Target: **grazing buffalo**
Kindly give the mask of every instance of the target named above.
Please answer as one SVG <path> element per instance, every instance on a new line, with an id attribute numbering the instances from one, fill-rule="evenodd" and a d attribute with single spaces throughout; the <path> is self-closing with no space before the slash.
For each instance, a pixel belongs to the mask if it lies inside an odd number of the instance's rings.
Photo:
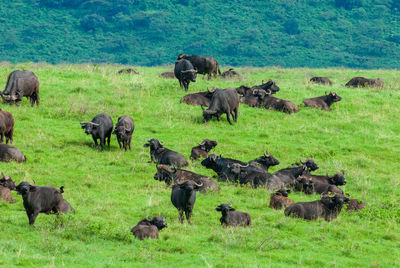
<path id="1" fill-rule="evenodd" d="M 20 150 L 13 146 L 5 144 L 0 144 L 0 161 L 7 162 L 13 161 L 20 162 L 24 162 L 26 161 L 26 157 L 25 156 Z"/>
<path id="2" fill-rule="evenodd" d="M 175 77 L 175 76 L 174 72 L 164 72 L 160 74 L 161 77 L 165 78 L 169 79 L 167 78 L 174 79 Z"/>
<path id="3" fill-rule="evenodd" d="M 237 160 L 229 158 L 224 158 L 220 156 L 218 156 L 214 154 L 209 154 L 207 158 L 203 160 L 202 160 L 201 164 L 205 167 L 209 169 L 211 169 L 215 172 L 216 172 L 220 180 L 226 181 L 228 180 L 224 179 L 227 176 L 223 173 L 229 168 L 228 165 L 229 164 L 237 163 L 241 165 L 246 165 L 247 163 Z"/>
<path id="4" fill-rule="evenodd" d="M 50 186 L 38 186 L 32 185 L 27 182 L 22 182 L 15 188 L 18 194 L 22 195 L 23 200 L 23 204 L 29 219 L 29 224 L 34 224 L 35 220 L 39 213 L 43 213 L 50 214 L 51 212 L 59 214 L 63 198 L 62 193 L 62 188 L 58 189 Z"/>
<path id="5" fill-rule="evenodd" d="M 63 213 L 67 213 L 71 211 L 71 212 L 75 213 L 75 211 L 73 207 L 64 199 L 63 199 L 60 204 L 59 208 L 59 212 Z"/>
<path id="6" fill-rule="evenodd" d="M 212 190 L 216 191 L 220 189 L 219 185 L 215 181 L 210 178 L 190 171 L 174 168 L 173 169 L 166 165 L 161 164 L 157 166 L 157 172 L 154 176 L 154 180 L 165 181 L 166 185 L 170 185 L 173 181 L 174 184 L 181 184 L 187 181 L 193 182 L 199 185 L 203 185 L 197 190 L 202 191 Z"/>
<path id="7" fill-rule="evenodd" d="M 16 202 L 12 197 L 11 191 L 14 190 L 16 190 L 16 185 L 14 181 L 8 176 L 4 175 L 3 171 L 1 174 L 0 185 L 0 199 L 4 200 L 4 201 L 12 203 Z"/>
<path id="8" fill-rule="evenodd" d="M 327 77 L 312 77 L 310 80 L 310 82 L 326 85 L 331 85 L 333 84 L 329 78 Z"/>
<path id="9" fill-rule="evenodd" d="M 110 140 L 113 129 L 113 123 L 111 118 L 108 114 L 104 113 L 97 115 L 89 122 L 83 122 L 85 123 L 80 122 L 82 130 L 84 128 L 87 135 L 91 134 L 95 144 L 95 146 L 99 146 L 97 140 L 100 139 L 100 146 L 102 151 L 105 145 L 106 139 L 107 137 L 108 148 L 110 148 Z"/>
<path id="10" fill-rule="evenodd" d="M 6 139 L 6 144 L 8 144 L 9 140 L 11 145 L 13 142 L 14 122 L 14 118 L 11 113 L 10 113 L 6 111 L 2 111 L 0 107 L 0 129 L 1 143 L 5 142 L 4 141 L 4 135 Z"/>
<path id="11" fill-rule="evenodd" d="M 183 96 L 181 100 L 180 99 L 181 104 L 182 102 L 187 104 L 192 105 L 209 106 L 210 104 L 211 99 L 214 93 L 214 91 L 208 91 L 210 90 L 203 92 L 199 92 Z"/>
<path id="12" fill-rule="evenodd" d="M 181 88 L 181 90 L 183 86 L 187 92 L 191 81 L 196 82 L 197 71 L 193 66 L 190 61 L 183 59 L 179 60 L 178 59 L 175 63 L 174 74 L 178 80 Z"/>
<path id="13" fill-rule="evenodd" d="M 348 203 L 348 207 L 347 205 L 346 211 L 353 211 L 357 212 L 363 209 L 367 204 L 367 202 L 363 202 L 357 199 L 351 199 L 346 203 Z"/>
<path id="14" fill-rule="evenodd" d="M 251 226 L 251 215 L 245 212 L 237 211 L 229 204 L 219 204 L 217 208 L 216 207 L 216 211 L 220 211 L 222 212 L 222 216 L 220 219 L 221 225 L 225 227 L 228 226 Z"/>
<path id="15" fill-rule="evenodd" d="M 336 185 L 336 186 L 345 185 L 347 182 L 344 176 L 345 174 L 343 170 L 341 175 L 341 173 L 337 173 L 332 176 L 330 176 L 327 174 L 326 176 L 320 175 L 314 175 L 308 174 L 302 176 L 304 177 L 311 178 L 313 181 L 322 183 Z"/>
<path id="16" fill-rule="evenodd" d="M 307 220 L 315 220 L 319 218 L 323 218 L 327 221 L 337 218 L 342 209 L 345 202 L 348 202 L 348 198 L 346 198 L 342 195 L 336 195 L 332 196 L 326 195 L 322 195 L 321 200 L 318 200 L 310 202 L 299 202 L 291 205 L 285 209 L 285 216 L 296 217 L 301 218 Z"/>
<path id="17" fill-rule="evenodd" d="M 256 165 L 259 164 L 261 168 L 263 168 L 267 173 L 269 168 L 269 167 L 273 166 L 278 165 L 280 164 L 279 160 L 278 160 L 270 154 L 265 151 L 264 150 L 264 155 L 260 157 L 248 162 L 248 163 L 252 165 Z"/>
<path id="18" fill-rule="evenodd" d="M 139 74 L 137 71 L 131 68 L 124 68 L 126 69 L 122 69 L 118 71 L 118 74 Z"/>
<path id="19" fill-rule="evenodd" d="M 132 234 L 138 239 L 142 240 L 147 238 L 154 239 L 158 239 L 159 235 L 158 236 L 158 231 L 162 229 L 167 227 L 167 225 L 165 221 L 165 218 L 161 216 L 156 216 L 151 220 L 147 219 L 147 218 L 138 222 L 138 224 L 131 229 Z"/>
<path id="20" fill-rule="evenodd" d="M 184 219 L 183 213 L 185 213 L 186 218 L 189 224 L 190 224 L 191 215 L 193 210 L 194 204 L 196 200 L 196 190 L 203 186 L 203 185 L 188 181 L 181 184 L 177 184 L 173 185 L 171 195 L 171 201 L 176 208 L 178 209 L 180 222 L 183 223 Z"/>
<path id="21" fill-rule="evenodd" d="M 254 94 L 257 94 L 258 98 L 259 98 L 260 106 L 264 107 L 265 109 L 274 110 L 280 111 L 289 114 L 294 113 L 299 111 L 298 107 L 292 102 L 287 100 L 277 98 L 271 95 L 272 94 L 270 90 L 264 91 L 266 90 L 254 90 Z"/>
<path id="22" fill-rule="evenodd" d="M 218 142 L 217 141 L 213 141 L 208 139 L 204 139 L 199 145 L 192 148 L 190 158 L 194 160 L 196 160 L 200 158 L 200 156 L 204 158 L 206 158 L 208 155 L 209 151 L 216 147 L 218 144 Z"/>
<path id="23" fill-rule="evenodd" d="M 369 79 L 362 77 L 357 77 L 353 78 L 344 86 L 349 87 L 384 87 L 383 82 L 380 78 L 374 79 Z"/>
<path id="24" fill-rule="evenodd" d="M 305 106 L 310 107 L 316 109 L 320 109 L 324 110 L 331 111 L 331 110 L 330 106 L 334 103 L 340 101 L 342 98 L 334 92 L 330 92 L 329 94 L 326 94 L 323 96 L 312 98 L 307 99 L 303 100 L 303 104 L 304 102 Z"/>
<path id="25" fill-rule="evenodd" d="M 281 189 L 272 194 L 271 195 L 270 200 L 269 207 L 277 210 L 284 209 L 294 203 L 294 201 L 288 198 L 288 194 L 292 192 L 291 191 L 284 188 L 282 189 Z"/>
<path id="26" fill-rule="evenodd" d="M 132 118 L 128 116 L 122 116 L 120 117 L 119 117 L 114 129 L 113 134 L 115 134 L 117 138 L 117 140 L 121 150 L 124 149 L 127 151 L 128 146 L 131 151 L 131 142 L 132 136 L 134 129 L 134 122 Z"/>
<path id="27" fill-rule="evenodd" d="M 239 101 L 239 97 L 234 89 L 229 88 L 224 90 L 216 89 L 212 97 L 209 108 L 206 111 L 202 106 L 203 112 L 203 123 L 210 121 L 213 116 L 216 116 L 218 121 L 220 121 L 220 115 L 226 113 L 228 122 L 232 125 L 232 123 L 230 119 L 230 115 L 232 115 L 234 121 L 236 122 L 238 117 Z"/>
<path id="28" fill-rule="evenodd" d="M 150 151 L 151 161 L 157 164 L 174 165 L 178 167 L 186 166 L 189 164 L 188 163 L 184 156 L 176 152 L 166 148 L 161 144 L 159 140 L 155 139 L 150 139 L 149 138 L 148 143 L 144 144 L 144 147 L 150 147 Z"/>
<path id="29" fill-rule="evenodd" d="M 216 79 L 217 75 L 217 71 L 220 76 L 221 74 L 218 63 L 214 58 L 210 57 L 205 57 L 194 55 L 189 56 L 186 54 L 180 54 L 177 59 L 178 60 L 185 59 L 191 62 L 195 69 L 196 68 L 198 73 L 201 74 L 207 74 L 209 80 L 213 75 Z"/>
<path id="30" fill-rule="evenodd" d="M 15 103 L 19 105 L 23 97 L 30 98 L 30 103 L 33 108 L 35 102 L 38 107 L 40 102 L 39 93 L 39 81 L 37 76 L 33 72 L 26 70 L 22 71 L 16 70 L 11 72 L 8 77 L 6 86 L 4 91 L 0 93 L 1 96 L 4 102 L 11 103 Z"/>
<path id="31" fill-rule="evenodd" d="M 224 79 L 231 79 L 233 78 L 239 80 L 243 80 L 243 77 L 237 72 L 232 68 L 228 69 L 230 70 L 224 71 L 221 75 L 221 77 Z"/>

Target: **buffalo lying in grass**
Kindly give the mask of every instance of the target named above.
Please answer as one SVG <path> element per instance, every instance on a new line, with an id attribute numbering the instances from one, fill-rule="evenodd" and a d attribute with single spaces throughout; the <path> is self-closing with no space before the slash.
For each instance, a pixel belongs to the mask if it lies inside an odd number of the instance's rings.
<path id="1" fill-rule="evenodd" d="M 5 162 L 15 161 L 18 162 L 24 162 L 26 161 L 26 157 L 25 156 L 20 150 L 13 146 L 5 144 L 0 144 L 0 161 Z"/>
<path id="2" fill-rule="evenodd" d="M 310 82 L 316 83 L 324 85 L 331 85 L 333 84 L 329 78 L 327 77 L 312 77 L 310 80 Z"/>
<path id="3" fill-rule="evenodd" d="M 218 142 L 217 141 L 213 141 L 208 139 L 204 139 L 199 145 L 192 148 L 190 158 L 194 160 L 196 160 L 200 158 L 200 156 L 204 158 L 206 158 L 208 155 L 209 151 L 216 147 L 218 144 Z"/>
<path id="4" fill-rule="evenodd" d="M 362 77 L 354 77 L 348 82 L 347 82 L 345 86 L 348 87 L 378 87 L 382 88 L 384 86 L 383 82 L 380 78 L 374 79 L 369 79 Z"/>
<path id="5" fill-rule="evenodd" d="M 293 102 L 286 100 L 277 98 L 271 95 L 272 94 L 270 90 L 264 91 L 266 90 L 255 90 L 254 93 L 258 96 L 260 105 L 261 106 L 266 109 L 271 110 L 275 110 L 290 114 L 294 113 L 299 111 L 298 107 Z"/>
<path id="6" fill-rule="evenodd" d="M 269 207 L 277 210 L 284 209 L 294 203 L 294 201 L 288 198 L 288 194 L 292 192 L 291 191 L 284 188 L 282 189 L 281 189 L 272 194 L 271 195 L 270 200 Z"/>
<path id="7" fill-rule="evenodd" d="M 138 239 L 142 240 L 147 238 L 152 239 L 158 239 L 159 235 L 158 234 L 159 230 L 160 230 L 167 227 L 167 225 L 165 221 L 165 218 L 161 216 L 157 216 L 152 219 L 153 220 L 146 219 L 139 221 L 138 224 L 131 229 L 132 234 Z"/>
<path id="8" fill-rule="evenodd" d="M 214 91 L 208 91 L 210 90 L 203 92 L 199 92 L 190 94 L 183 96 L 181 100 L 180 101 L 181 103 L 185 103 L 191 105 L 207 106 L 207 108 L 210 104 L 211 99 L 214 93 Z"/>
<path id="9" fill-rule="evenodd" d="M 3 171 L 1 174 L 0 185 L 0 199 L 4 200 L 4 201 L 12 203 L 16 202 L 12 197 L 11 191 L 14 190 L 16 190 L 16 185 L 14 181 L 8 176 L 4 175 Z"/>
<path id="10" fill-rule="evenodd" d="M 163 164 L 172 166 L 173 165 L 179 167 L 186 166 L 189 164 L 188 163 L 184 156 L 176 152 L 164 147 L 164 145 L 160 143 L 160 141 L 156 139 L 150 139 L 149 138 L 148 143 L 144 144 L 144 147 L 150 147 L 150 151 L 151 161 L 157 164 Z"/>
<path id="11" fill-rule="evenodd" d="M 251 226 L 251 215 L 245 212 L 237 211 L 229 204 L 220 204 L 216 209 L 216 211 L 221 211 L 222 215 L 220 219 L 221 225 L 225 227 L 228 226 Z"/>
<path id="12" fill-rule="evenodd" d="M 329 94 L 326 94 L 323 96 L 312 98 L 307 99 L 303 100 L 303 102 L 307 107 L 311 107 L 311 108 L 324 110 L 331 111 L 331 109 L 330 107 L 333 103 L 338 102 L 342 99 L 341 97 L 334 92 L 330 92 Z"/>

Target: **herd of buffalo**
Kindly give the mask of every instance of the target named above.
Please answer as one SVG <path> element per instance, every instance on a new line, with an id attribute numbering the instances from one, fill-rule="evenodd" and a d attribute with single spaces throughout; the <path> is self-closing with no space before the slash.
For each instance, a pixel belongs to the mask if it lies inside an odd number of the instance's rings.
<path id="1" fill-rule="evenodd" d="M 268 153 L 247 162 L 208 153 L 218 145 L 217 141 L 205 139 L 192 148 L 190 156 L 191 161 L 202 159 L 201 164 L 206 168 L 213 170 L 218 181 L 243 185 L 248 184 L 255 188 L 264 187 L 273 192 L 270 197 L 269 206 L 273 209 L 283 209 L 286 216 L 297 217 L 308 220 L 322 218 L 329 221 L 337 217 L 345 204 L 348 211 L 359 211 L 367 203 L 351 198 L 338 187 L 346 184 L 344 171 L 331 175 L 316 175 L 311 173 L 319 168 L 312 157 L 272 173 L 268 171 L 269 167 L 279 165 L 280 161 Z M 187 159 L 181 154 L 167 148 L 158 139 L 149 139 L 143 147 L 149 147 L 151 161 L 156 164 L 155 180 L 164 181 L 171 188 L 171 202 L 178 210 L 180 223 L 186 218 L 189 224 L 196 199 L 196 192 L 219 191 L 220 187 L 214 179 L 181 168 L 189 165 Z M 243 85 L 235 89 L 214 89 L 186 95 L 180 101 L 192 105 L 199 105 L 203 110 L 203 124 L 216 117 L 219 122 L 222 114 L 226 114 L 228 123 L 232 124 L 230 117 L 236 122 L 238 118 L 239 102 L 250 106 L 275 110 L 291 114 L 298 111 L 297 105 L 290 101 L 271 96 L 281 90 L 273 80 L 258 85 L 250 87 Z M 35 220 L 39 213 L 58 214 L 75 210 L 63 197 L 63 185 L 59 189 L 49 186 L 40 186 L 24 181 L 17 185 L 10 177 L 2 173 L 0 181 L 0 199 L 9 202 L 15 202 L 11 194 L 13 190 L 22 196 L 23 202 L 30 224 L 34 224 Z M 207 75 L 209 79 L 215 77 L 243 79 L 233 68 L 221 73 L 218 62 L 213 57 L 202 57 L 195 55 L 180 54 L 175 63 L 174 72 L 161 73 L 161 78 L 178 78 L 180 87 L 188 91 L 190 82 L 196 82 L 197 73 Z M 91 135 L 96 146 L 99 140 L 101 151 L 106 145 L 110 147 L 111 134 L 115 134 L 121 150 L 131 149 L 131 140 L 135 128 L 133 119 L 125 115 L 119 117 L 115 126 L 110 116 L 103 112 L 87 122 L 79 122 L 87 135 Z M 0 94 L 4 103 L 20 105 L 23 97 L 29 98 L 31 106 L 39 105 L 39 79 L 33 72 L 16 70 L 9 74 L 5 88 Z M 27 158 L 20 150 L 9 144 L 13 144 L 14 118 L 11 113 L 0 109 L 0 161 L 7 162 L 11 161 L 24 162 Z M 130 230 L 137 239 L 158 238 L 158 231 L 166 227 L 165 217 L 157 216 L 152 219 L 144 219 Z M 251 226 L 251 217 L 249 213 L 237 211 L 229 204 L 219 204 L 215 210 L 223 213 L 220 221 L 223 226 Z M 332 103 L 340 101 L 341 97 L 334 92 L 321 96 L 303 100 L 304 106 L 330 111 Z M 372 86 L 383 87 L 381 79 L 368 79 L 361 77 L 354 77 L 345 86 L 362 87 Z M 295 202 L 287 197 L 293 191 L 299 191 L 307 195 L 318 194 L 322 197 L 314 202 Z M 332 85 L 332 82 L 326 77 L 312 77 L 309 82 Z M 132 69 L 121 69 L 118 74 L 140 74 Z"/>

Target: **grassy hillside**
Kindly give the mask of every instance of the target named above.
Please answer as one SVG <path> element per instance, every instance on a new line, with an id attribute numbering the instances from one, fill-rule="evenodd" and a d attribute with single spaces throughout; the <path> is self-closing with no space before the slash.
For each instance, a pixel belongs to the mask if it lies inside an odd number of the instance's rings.
<path id="1" fill-rule="evenodd" d="M 27 163 L 0 163 L 0 170 L 19 182 L 23 180 L 36 181 L 38 185 L 66 186 L 64 196 L 76 210 L 76 214 L 63 215 L 64 228 L 54 216 L 39 214 L 34 227 L 29 226 L 20 195 L 12 194 L 17 201 L 14 205 L 0 201 L 0 266 L 9 267 L 13 265 L 30 266 L 153 266 L 176 267 L 177 263 L 184 266 L 243 267 L 265 266 L 269 267 L 308 266 L 312 267 L 353 266 L 391 267 L 400 265 L 400 224 L 398 164 L 400 160 L 399 125 L 400 116 L 398 71 L 368 71 L 340 69 L 239 68 L 245 81 L 201 80 L 190 85 L 190 92 L 204 90 L 208 87 L 235 87 L 242 84 L 253 85 L 268 79 L 274 79 L 282 90 L 276 95 L 300 104 L 304 98 L 317 96 L 334 89 L 344 100 L 333 105 L 333 112 L 317 111 L 302 107 L 298 113 L 292 115 L 240 106 L 238 123 L 230 127 L 224 115 L 220 123 L 215 120 L 205 125 L 201 124 L 201 108 L 178 103 L 184 92 L 178 88 L 178 81 L 159 78 L 159 73 L 169 70 L 169 66 L 153 68 L 138 67 L 139 75 L 116 75 L 119 65 L 53 65 L 28 63 L 16 65 L 0 65 L 0 84 L 5 85 L 7 74 L 13 70 L 23 68 L 33 70 L 40 79 L 40 107 L 31 108 L 25 98 L 20 107 L 1 105 L 2 109 L 11 112 L 15 118 L 14 145 L 26 153 Z M 282 162 L 271 170 L 276 171 L 312 154 L 320 168 L 316 174 L 334 173 L 342 169 L 346 171 L 348 184 L 342 188 L 353 196 L 369 202 L 366 209 L 358 213 L 342 212 L 336 220 L 327 222 L 321 220 L 310 222 L 285 217 L 282 212 L 268 208 L 270 191 L 220 183 L 221 191 L 204 194 L 198 193 L 191 224 L 179 224 L 177 211 L 170 202 L 170 189 L 160 182 L 154 180 L 155 165 L 148 163 L 150 158 L 148 149 L 142 146 L 147 138 L 157 138 L 166 143 L 166 147 L 176 150 L 188 158 L 192 146 L 206 138 L 218 140 L 219 144 L 213 152 L 246 161 L 256 158 L 266 149 Z M 111 149 L 101 152 L 94 148 L 92 139 L 80 129 L 79 120 L 91 120 L 97 113 L 109 113 L 115 121 L 121 114 L 134 117 L 136 128 L 132 139 L 133 150 L 126 153 L 119 150 L 116 139 L 112 136 Z M 136 241 L 129 231 L 141 219 L 163 214 L 169 226 L 160 232 L 160 240 Z M 213 209 L 220 203 L 232 203 L 236 209 L 251 213 L 253 226 L 249 228 L 221 228 L 219 220 L 220 214 Z M 384 89 L 353 89 L 342 87 L 350 78 L 361 75 L 372 78 L 381 77 L 386 85 Z M 314 75 L 329 76 L 335 84 L 331 87 L 309 84 L 308 79 Z M 213 172 L 202 167 L 200 162 L 190 162 L 189 170 L 211 176 Z M 295 193 L 289 196 L 297 202 L 315 200 L 320 197 Z"/>
<path id="2" fill-rule="evenodd" d="M 398 69 L 400 60 L 400 27 L 395 27 L 400 21 L 400 2 L 396 0 L 319 0 L 297 1 L 280 0 L 260 1 L 219 1 L 169 0 L 163 1 L 149 0 L 145 1 L 125 0 L 18 0 L 4 2 L 0 7 L 0 32 L 3 37 L 0 41 L 0 61 L 21 62 L 27 61 L 61 63 L 108 62 L 151 66 L 173 63 L 179 53 L 190 53 L 213 56 L 223 65 L 244 66 L 320 67 L 382 68 Z"/>

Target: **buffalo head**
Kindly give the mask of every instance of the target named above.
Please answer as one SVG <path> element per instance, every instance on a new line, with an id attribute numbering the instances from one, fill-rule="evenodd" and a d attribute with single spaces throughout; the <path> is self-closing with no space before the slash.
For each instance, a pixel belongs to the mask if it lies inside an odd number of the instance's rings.
<path id="1" fill-rule="evenodd" d="M 177 171 L 175 165 L 173 169 L 166 165 L 162 164 L 161 164 L 157 166 L 157 172 L 154 176 L 154 179 L 160 181 L 164 181 L 168 184 L 166 185 L 170 185 L 173 180 L 173 176 Z"/>
<path id="2" fill-rule="evenodd" d="M 156 139 L 148 139 L 148 143 L 144 144 L 144 147 L 150 147 L 150 150 L 156 150 L 160 148 L 163 148 L 164 143 L 160 143 L 160 141 Z"/>
<path id="3" fill-rule="evenodd" d="M 226 214 L 226 212 L 231 211 L 235 211 L 235 209 L 231 207 L 233 206 L 230 204 L 219 204 L 215 210 L 218 211 L 223 212 L 221 213 Z"/>
<path id="4" fill-rule="evenodd" d="M 341 100 L 342 98 L 334 92 L 330 92 L 327 96 L 331 99 L 332 102 L 337 102 Z"/>
<path id="5" fill-rule="evenodd" d="M 217 114 L 217 111 L 212 110 L 208 109 L 206 110 L 202 105 L 201 107 L 203 111 L 203 123 L 206 123 L 211 120 L 213 116 Z"/>
<path id="6" fill-rule="evenodd" d="M 274 195 L 280 195 L 286 197 L 288 197 L 288 194 L 291 193 L 291 190 L 287 190 L 284 188 L 283 188 L 279 190 L 274 193 Z"/>
<path id="7" fill-rule="evenodd" d="M 314 183 L 311 178 L 309 178 L 304 176 L 300 176 L 297 178 L 297 182 L 300 186 L 300 190 L 301 188 L 302 190 L 305 194 L 310 195 L 314 192 Z"/>
<path id="8" fill-rule="evenodd" d="M 30 184 L 29 182 L 23 181 L 17 186 L 16 187 L 16 191 L 17 191 L 19 195 L 25 195 L 30 191 L 34 191 L 36 188 L 36 186 Z"/>
<path id="9" fill-rule="evenodd" d="M 9 188 L 11 190 L 16 190 L 16 185 L 14 181 L 8 176 L 4 175 L 3 171 L 1 174 L 0 185 L 4 187 Z"/>
<path id="10" fill-rule="evenodd" d="M 82 130 L 83 129 L 85 129 L 85 133 L 88 135 L 93 133 L 101 124 L 99 124 L 91 122 L 80 122 Z"/>
<path id="11" fill-rule="evenodd" d="M 307 159 L 304 162 L 300 160 L 300 163 L 304 165 L 308 168 L 309 171 L 314 171 L 318 169 L 319 168 L 317 164 L 314 162 L 314 158 L 312 154 L 311 157 L 312 158 Z"/>
<path id="12" fill-rule="evenodd" d="M 280 89 L 273 80 L 269 80 L 265 85 L 266 86 L 265 88 L 270 90 L 271 92 L 271 94 L 273 94 L 279 91 Z"/>
<path id="13" fill-rule="evenodd" d="M 193 81 L 191 82 L 196 82 L 197 72 L 197 70 L 195 69 L 189 69 L 191 70 L 187 70 L 181 71 L 182 77 L 183 79 Z"/>
<path id="14" fill-rule="evenodd" d="M 131 133 L 132 129 L 133 128 L 127 128 L 123 125 L 125 124 L 120 124 L 119 126 L 118 123 L 115 127 L 115 128 L 112 134 L 114 134 L 118 136 L 127 138 L 130 133 Z"/>
<path id="15" fill-rule="evenodd" d="M 164 228 L 168 227 L 166 223 L 165 218 L 161 216 L 157 216 L 153 218 L 150 222 L 151 224 L 156 226 L 158 230 L 160 230 Z"/>

